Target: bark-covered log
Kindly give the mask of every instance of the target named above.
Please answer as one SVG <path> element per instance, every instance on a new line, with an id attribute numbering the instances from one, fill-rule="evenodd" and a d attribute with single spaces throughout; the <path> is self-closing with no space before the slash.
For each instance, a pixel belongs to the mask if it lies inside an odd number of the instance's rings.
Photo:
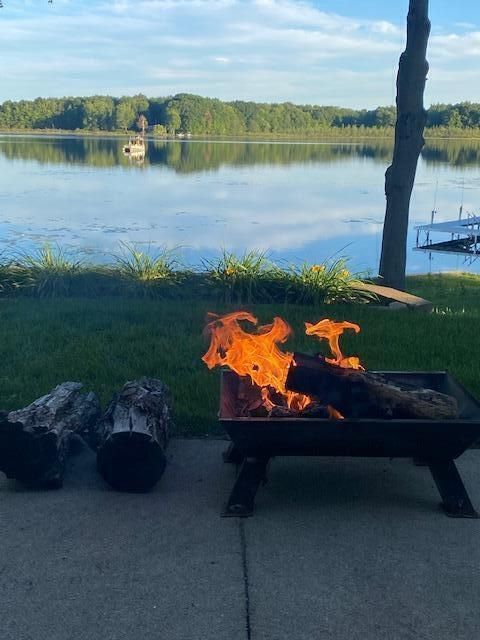
<path id="1" fill-rule="evenodd" d="M 153 487 L 162 475 L 166 464 L 165 450 L 167 445 L 172 424 L 170 394 L 168 388 L 159 380 L 147 378 L 126 383 L 121 392 L 111 403 L 103 419 L 97 426 L 97 465 L 102 476 L 113 488 L 125 491 L 147 491 Z"/>
<path id="2" fill-rule="evenodd" d="M 25 408 L 0 416 L 0 469 L 10 478 L 14 478 L 28 485 L 46 488 L 58 488 L 62 486 L 66 459 L 73 434 L 80 434 L 97 422 L 101 415 L 100 403 L 94 393 L 82 393 L 82 384 L 75 382 L 66 382 L 59 385 L 50 393 L 36 400 Z"/>
<path id="3" fill-rule="evenodd" d="M 417 419 L 427 419 L 444 420 L 458 417 L 458 405 L 454 397 L 430 389 L 413 387 L 390 382 L 381 375 L 367 372 L 341 368 L 327 363 L 320 357 L 312 357 L 296 353 L 294 357 L 295 366 L 290 367 L 286 384 L 288 389 L 315 397 L 322 403 L 331 405 L 346 418 Z"/>

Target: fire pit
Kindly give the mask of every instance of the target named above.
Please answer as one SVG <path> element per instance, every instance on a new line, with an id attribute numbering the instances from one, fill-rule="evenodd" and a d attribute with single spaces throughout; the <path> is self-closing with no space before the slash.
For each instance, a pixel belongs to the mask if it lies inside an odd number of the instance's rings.
<path id="1" fill-rule="evenodd" d="M 454 461 L 480 437 L 480 405 L 448 372 L 379 372 L 390 382 L 430 388 L 452 396 L 458 401 L 459 419 L 445 421 L 401 419 L 379 419 L 337 420 L 306 418 L 271 418 L 239 417 L 235 416 L 240 379 L 233 371 L 222 371 L 219 420 L 233 443 L 225 457 L 226 461 L 240 463 L 240 470 L 222 516 L 249 516 L 253 514 L 255 496 L 259 486 L 266 478 L 267 463 L 274 456 L 330 456 L 401 457 L 421 459 L 429 467 L 442 499 L 442 506 L 448 516 L 473 518 L 478 517 L 467 493 Z"/>
<path id="2" fill-rule="evenodd" d="M 480 405 L 448 372 L 414 372 L 366 371 L 356 356 L 344 356 L 338 343 L 344 330 L 360 331 L 360 327 L 350 322 L 337 322 L 325 319 L 314 324 L 305 322 L 306 334 L 327 341 L 332 357 L 285 352 L 278 347 L 291 335 L 291 327 L 278 316 L 271 324 L 248 331 L 239 323 L 257 325 L 257 319 L 247 312 L 239 311 L 221 317 L 212 315 L 205 332 L 210 336 L 210 347 L 202 359 L 209 367 L 222 366 L 231 369 L 222 371 L 220 422 L 233 442 L 224 458 L 242 465 L 223 514 L 228 517 L 252 515 L 256 490 L 265 478 L 268 460 L 276 456 L 332 456 L 403 457 L 420 459 L 429 467 L 441 496 L 446 514 L 455 517 L 478 517 L 453 461 L 480 438 Z"/>

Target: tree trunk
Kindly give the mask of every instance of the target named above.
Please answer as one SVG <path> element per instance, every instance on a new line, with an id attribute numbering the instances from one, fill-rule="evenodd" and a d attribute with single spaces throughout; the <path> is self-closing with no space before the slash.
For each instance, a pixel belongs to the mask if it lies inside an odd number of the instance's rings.
<path id="1" fill-rule="evenodd" d="M 395 129 L 395 140 L 392 163 L 388 168 L 385 175 L 386 212 L 385 216 L 379 272 L 384 284 L 403 290 L 405 289 L 407 237 L 410 199 L 419 155 L 424 144 L 423 131 L 426 123 L 427 115 L 423 105 L 423 97 L 428 67 L 426 52 L 431 23 L 428 18 L 428 0 L 410 0 L 407 21 L 407 42 L 405 50 L 400 57 L 397 78 L 397 117 Z"/>
<path id="2" fill-rule="evenodd" d="M 62 486 L 66 459 L 72 437 L 75 432 L 80 434 L 94 425 L 102 415 L 100 405 L 95 393 L 81 394 L 82 384 L 74 382 L 66 382 L 59 385 L 50 393 L 36 400 L 30 405 L 20 410 L 0 415 L 0 469 L 10 478 L 14 478 L 28 485 L 46 488 L 58 488 Z"/>
<path id="3" fill-rule="evenodd" d="M 147 491 L 153 487 L 162 475 L 166 465 L 165 451 L 172 425 L 170 392 L 160 380 L 146 378 L 126 383 L 118 397 L 112 401 L 103 420 L 97 424 L 95 436 L 97 447 L 97 466 L 103 478 L 114 488 L 124 491 Z"/>

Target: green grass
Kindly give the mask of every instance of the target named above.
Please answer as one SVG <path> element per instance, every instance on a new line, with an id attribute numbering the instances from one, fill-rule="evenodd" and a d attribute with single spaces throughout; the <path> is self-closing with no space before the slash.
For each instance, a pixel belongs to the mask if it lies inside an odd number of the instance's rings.
<path id="1" fill-rule="evenodd" d="M 144 375 L 159 377 L 170 386 L 174 397 L 177 432 L 184 434 L 216 433 L 219 390 L 219 373 L 207 369 L 200 359 L 207 347 L 202 331 L 207 311 L 221 312 L 234 309 L 236 305 L 208 301 L 164 300 L 112 297 L 99 299 L 89 298 L 38 299 L 34 298 L 4 298 L 0 300 L 0 409 L 9 410 L 23 406 L 64 380 L 79 380 L 98 393 L 104 406 L 126 381 Z M 269 304 L 247 306 L 263 322 L 268 322 L 276 315 L 280 315 L 292 325 L 295 335 L 286 347 L 312 353 L 318 350 L 318 341 L 303 335 L 303 321 L 314 322 L 325 317 L 356 322 L 362 327 L 359 335 L 345 335 L 342 345 L 347 355 L 358 354 L 368 369 L 381 368 L 423 370 L 448 369 L 480 398 L 480 377 L 478 336 L 480 332 L 480 275 L 444 275 L 409 278 L 408 289 L 433 301 L 436 306 L 434 313 L 377 310 L 365 305 L 327 305 L 309 306 Z"/>

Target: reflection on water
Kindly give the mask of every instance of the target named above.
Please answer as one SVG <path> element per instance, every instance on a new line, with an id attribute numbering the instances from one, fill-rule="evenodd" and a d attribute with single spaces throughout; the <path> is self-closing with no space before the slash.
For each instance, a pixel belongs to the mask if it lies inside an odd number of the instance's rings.
<path id="1" fill-rule="evenodd" d="M 384 140 L 349 143 L 301 143 L 185 141 L 150 141 L 144 163 L 133 163 L 121 153 L 124 140 L 109 138 L 0 136 L 0 247 L 26 247 L 49 240 L 99 257 L 115 250 L 121 239 L 154 245 L 181 246 L 184 260 L 192 265 L 217 253 L 223 247 L 240 251 L 253 248 L 268 249 L 276 259 L 317 261 L 336 254 L 351 256 L 354 268 L 375 270 L 378 263 L 384 210 L 383 173 L 391 158 L 392 144 Z M 480 143 L 459 140 L 429 142 L 422 152 L 411 207 L 412 224 L 428 222 L 436 194 L 437 221 L 455 218 L 463 198 L 464 210 L 478 213 L 480 180 Z M 463 268 L 462 258 L 437 255 L 431 264 L 426 255 L 409 252 L 409 271 Z"/>

